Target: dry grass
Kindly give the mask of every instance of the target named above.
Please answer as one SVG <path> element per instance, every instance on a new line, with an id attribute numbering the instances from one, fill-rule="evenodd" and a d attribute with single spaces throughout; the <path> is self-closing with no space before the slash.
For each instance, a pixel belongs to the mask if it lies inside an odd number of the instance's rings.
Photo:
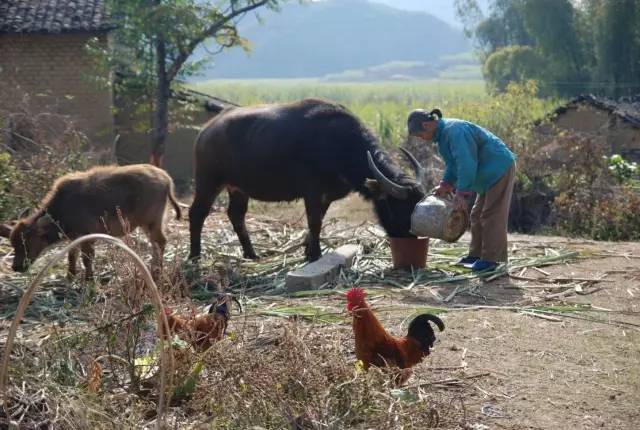
<path id="1" fill-rule="evenodd" d="M 302 220 L 278 218 L 278 214 L 249 219 L 249 230 L 263 257 L 258 263 L 242 260 L 237 240 L 223 213 L 215 213 L 207 221 L 202 266 L 198 269 L 182 264 L 188 245 L 185 224 L 171 221 L 162 284 L 166 303 L 185 313 L 206 303 L 217 288 L 233 291 L 243 302 L 244 312 L 234 311 L 227 338 L 201 355 L 176 342 L 175 385 L 167 425 L 178 428 L 331 428 L 483 428 L 473 425 L 503 423 L 503 428 L 523 428 L 534 420 L 535 409 L 544 407 L 532 393 L 542 389 L 527 377 L 542 378 L 550 368 L 556 375 L 564 369 L 552 357 L 588 356 L 586 364 L 577 359 L 569 370 L 581 376 L 565 381 L 569 390 L 578 378 L 632 393 L 637 372 L 624 381 L 609 381 L 607 375 L 619 373 L 620 361 L 606 354 L 609 343 L 632 358 L 638 327 L 632 313 L 605 313 L 590 306 L 577 307 L 570 299 L 587 300 L 593 296 L 576 294 L 577 284 L 585 294 L 613 284 L 561 279 L 597 279 L 601 275 L 583 270 L 572 274 L 563 266 L 518 269 L 513 275 L 528 279 L 504 279 L 487 284 L 448 265 L 465 247 L 435 244 L 431 248 L 429 270 L 391 273 L 385 240 L 374 226 L 328 221 L 323 234 L 325 248 L 348 242 L 360 244 L 364 250 L 351 271 L 344 271 L 338 282 L 319 291 L 287 295 L 281 287 L 286 271 L 301 264 Z M 95 266 L 100 269 L 98 283 L 64 282 L 65 266 L 58 265 L 32 302 L 11 361 L 10 386 L 5 412 L 0 412 L 0 427 L 12 422 L 23 427 L 94 428 L 137 428 L 154 426 L 158 394 L 154 316 L 133 269 L 118 251 L 99 246 Z M 342 292 L 354 284 L 368 287 L 372 304 L 382 323 L 394 334 L 404 334 L 408 318 L 416 312 L 440 312 L 447 326 L 432 356 L 417 368 L 407 387 L 392 387 L 393 376 L 377 369 L 361 372 L 353 354 L 352 334 Z M 537 243 L 533 238 L 515 244 L 511 250 L 516 264 L 533 266 L 575 260 L 575 254 L 558 254 L 558 249 L 576 247 L 568 243 Z M 10 255 L 0 267 L 7 274 L 0 279 L 1 314 L 8 319 L 28 278 L 7 272 Z M 616 334 L 598 342 L 562 342 L 562 336 L 576 336 L 593 328 L 608 330 Z M 137 232 L 125 240 L 149 262 L 151 249 Z M 502 406 L 532 411 L 516 419 L 495 417 Z M 592 244 L 580 244 L 585 265 L 603 250 Z M 589 377 L 600 354 L 604 367 L 598 380 Z M 546 341 L 544 336 L 559 330 L 557 337 Z M 0 330 L 0 344 L 4 342 L 5 330 Z M 631 260 L 632 251 L 617 251 L 627 256 Z M 548 393 L 555 384 L 547 380 Z M 547 298 L 562 291 L 566 295 Z"/>
<path id="2" fill-rule="evenodd" d="M 170 421 L 181 427 L 208 423 L 215 428 L 245 428 L 252 425 L 279 428 L 296 425 L 300 428 L 338 428 L 376 423 L 380 426 L 414 425 L 418 422 L 436 427 L 459 420 L 458 406 L 451 407 L 442 396 L 425 394 L 425 390 L 417 387 L 410 391 L 392 391 L 390 375 L 376 371 L 364 373 L 358 369 L 352 355 L 350 333 L 342 307 L 326 306 L 327 318 L 315 313 L 313 305 L 295 305 L 254 296 L 264 288 L 250 292 L 250 284 L 270 282 L 272 286 L 292 265 L 301 264 L 299 242 L 303 232 L 293 227 L 273 231 L 274 224 L 254 221 L 251 228 L 263 226 L 264 240 L 292 242 L 290 263 L 283 263 L 277 253 L 258 264 L 241 262 L 234 257 L 236 243 L 215 242 L 216 253 L 210 257 L 210 268 L 191 281 L 195 274 L 185 270 L 180 257 L 184 254 L 181 243 L 173 240 L 167 252 L 162 283 L 166 301 L 185 313 L 198 305 L 183 297 L 193 286 L 203 299 L 214 290 L 236 282 L 236 290 L 245 293 L 245 314 L 232 322 L 230 337 L 201 356 L 177 345 L 176 389 L 186 391 L 181 381 L 188 380 L 196 365 L 202 368 L 194 376 L 195 392 L 188 388 L 185 395 L 175 397 Z M 70 284 L 63 280 L 64 265 L 60 264 L 37 294 L 27 314 L 11 363 L 6 416 L 0 415 L 0 421 L 26 427 L 36 427 L 42 423 L 68 428 L 130 427 L 153 424 L 158 394 L 153 310 L 143 304 L 148 301 L 134 268 L 118 250 L 99 246 L 95 266 L 101 268 L 95 284 L 77 280 Z M 126 236 L 124 241 L 149 261 L 149 245 L 137 233 Z M 10 276 L 2 291 L 15 297 L 29 277 Z M 183 234 L 172 225 L 170 235 Z M 7 303 L 5 310 L 11 316 L 12 306 Z M 36 269 L 46 261 L 45 257 L 36 263 Z M 246 263 L 253 267 L 240 274 Z M 209 236 L 209 249 L 214 247 Z"/>
<path id="3" fill-rule="evenodd" d="M 439 393 L 417 388 L 410 390 L 395 390 L 389 385 L 392 378 L 387 374 L 376 369 L 365 374 L 352 359 L 344 360 L 352 355 L 352 342 L 348 332 L 335 327 L 311 326 L 294 322 L 271 325 L 270 333 L 255 334 L 265 322 L 254 321 L 244 327 L 244 333 L 234 341 L 224 342 L 208 353 L 205 359 L 207 372 L 186 408 L 198 412 L 197 421 L 213 428 L 249 428 L 256 425 L 267 428 L 292 428 L 309 429 L 332 428 L 396 428 L 403 427 L 440 428 L 455 427 L 461 420 L 461 412 L 447 403 L 452 400 Z"/>

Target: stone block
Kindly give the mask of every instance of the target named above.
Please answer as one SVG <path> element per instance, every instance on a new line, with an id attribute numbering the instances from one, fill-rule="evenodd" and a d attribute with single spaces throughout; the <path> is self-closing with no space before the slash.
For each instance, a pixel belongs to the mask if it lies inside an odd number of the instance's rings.
<path id="1" fill-rule="evenodd" d="M 308 264 L 301 268 L 288 273 L 285 282 L 285 288 L 289 292 L 317 289 L 325 283 L 333 281 L 339 274 L 340 269 L 344 267 L 347 268 L 351 266 L 356 255 L 360 248 L 358 245 L 344 245 L 331 252 L 326 254 L 316 261 Z"/>

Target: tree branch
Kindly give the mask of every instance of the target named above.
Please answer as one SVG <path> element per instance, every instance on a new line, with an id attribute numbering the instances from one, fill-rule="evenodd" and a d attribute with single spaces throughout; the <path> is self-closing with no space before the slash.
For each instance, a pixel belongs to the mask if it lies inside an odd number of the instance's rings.
<path id="1" fill-rule="evenodd" d="M 193 38 L 187 46 L 181 50 L 180 54 L 174 61 L 167 74 L 169 82 L 173 80 L 184 63 L 199 44 L 206 39 L 213 36 L 219 31 L 224 28 L 227 23 L 235 18 L 240 16 L 250 11 L 268 4 L 272 0 L 260 0 L 247 5 L 239 9 L 235 9 L 236 0 L 231 0 L 231 12 L 227 15 L 222 17 L 203 31 L 198 37 Z"/>
<path id="2" fill-rule="evenodd" d="M 223 40 L 218 42 L 219 47 L 214 51 L 210 51 L 203 43 L 203 48 L 209 55 L 213 56 L 217 55 L 222 52 L 225 48 L 229 48 L 235 46 L 235 41 L 238 37 L 238 33 L 236 27 L 232 25 L 227 25 L 223 28 L 228 32 L 232 34 L 227 35 L 228 41 Z"/>
<path id="3" fill-rule="evenodd" d="M 214 56 L 219 54 L 224 50 L 225 46 L 220 46 L 214 51 L 210 51 L 207 47 L 203 45 L 204 50 L 211 56 Z"/>

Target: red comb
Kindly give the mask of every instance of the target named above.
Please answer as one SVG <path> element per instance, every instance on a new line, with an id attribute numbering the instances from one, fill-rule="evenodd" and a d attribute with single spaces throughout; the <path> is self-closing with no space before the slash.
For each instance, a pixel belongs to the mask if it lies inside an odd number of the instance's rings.
<path id="1" fill-rule="evenodd" d="M 164 307 L 164 312 L 166 316 L 169 316 L 173 314 L 173 312 L 171 308 L 167 307 L 165 309 Z"/>
<path id="2" fill-rule="evenodd" d="M 352 289 L 348 291 L 346 295 L 347 299 L 348 302 L 355 303 L 359 303 L 363 301 L 366 296 L 366 293 L 364 289 L 360 288 L 352 288 Z"/>

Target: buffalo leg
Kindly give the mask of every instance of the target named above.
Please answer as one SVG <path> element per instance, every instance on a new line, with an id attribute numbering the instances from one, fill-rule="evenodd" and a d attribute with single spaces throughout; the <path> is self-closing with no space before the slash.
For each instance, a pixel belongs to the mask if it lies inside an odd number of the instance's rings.
<path id="1" fill-rule="evenodd" d="M 251 259 L 257 259 L 258 257 L 254 249 L 246 228 L 245 217 L 247 211 L 249 199 L 247 195 L 239 191 L 229 191 L 229 203 L 227 213 L 234 230 L 238 237 L 243 250 L 243 257 Z"/>
<path id="2" fill-rule="evenodd" d="M 319 196 L 314 196 L 312 197 L 306 197 L 304 199 L 309 231 L 305 240 L 305 254 L 308 261 L 311 262 L 320 258 L 321 254 L 320 243 L 320 233 L 324 216 L 330 204 Z"/>
<path id="3" fill-rule="evenodd" d="M 70 250 L 68 256 L 68 266 L 67 279 L 71 279 L 75 277 L 77 273 L 77 260 L 79 252 L 78 248 L 73 248 L 75 249 Z"/>
<path id="4" fill-rule="evenodd" d="M 82 257 L 82 262 L 85 269 L 85 279 L 89 280 L 93 279 L 93 271 L 92 264 L 95 253 L 92 242 L 86 242 L 81 245 Z"/>
<path id="5" fill-rule="evenodd" d="M 204 222 L 216 197 L 222 189 L 222 185 L 218 183 L 212 183 L 207 178 L 201 179 L 196 177 L 196 191 L 194 199 L 189 211 L 190 235 L 190 252 L 189 259 L 194 260 L 199 259 L 201 252 L 201 235 Z"/>

